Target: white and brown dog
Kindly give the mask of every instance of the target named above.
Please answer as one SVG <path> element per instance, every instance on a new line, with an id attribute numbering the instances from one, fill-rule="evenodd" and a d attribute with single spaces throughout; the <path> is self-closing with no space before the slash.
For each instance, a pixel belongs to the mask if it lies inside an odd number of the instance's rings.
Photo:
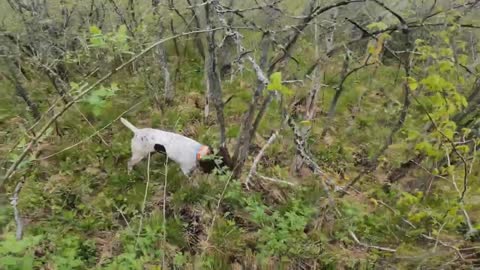
<path id="1" fill-rule="evenodd" d="M 165 153 L 170 159 L 178 163 L 183 173 L 188 177 L 198 166 L 204 173 L 210 173 L 216 168 L 231 167 L 228 154 L 222 147 L 219 152 L 221 159 L 204 158 L 209 155 L 214 155 L 211 147 L 200 143 L 194 140 L 179 134 L 150 128 L 138 128 L 122 117 L 121 122 L 134 133 L 131 143 L 132 156 L 128 163 L 128 172 L 130 173 L 134 165 L 141 161 L 144 157 L 153 152 Z"/>

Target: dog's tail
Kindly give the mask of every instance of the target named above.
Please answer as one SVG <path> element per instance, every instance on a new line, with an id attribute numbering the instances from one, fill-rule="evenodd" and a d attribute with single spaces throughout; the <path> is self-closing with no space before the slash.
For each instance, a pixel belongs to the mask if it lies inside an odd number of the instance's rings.
<path id="1" fill-rule="evenodd" d="M 120 118 L 120 121 L 128 128 L 133 132 L 135 133 L 138 129 L 132 124 L 127 120 L 123 118 Z"/>

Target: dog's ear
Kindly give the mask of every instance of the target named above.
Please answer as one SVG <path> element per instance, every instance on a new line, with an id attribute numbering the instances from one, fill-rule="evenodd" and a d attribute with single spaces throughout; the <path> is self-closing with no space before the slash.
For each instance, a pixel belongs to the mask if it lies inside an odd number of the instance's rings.
<path id="1" fill-rule="evenodd" d="M 164 146 L 164 145 L 159 144 L 155 144 L 154 146 L 154 150 L 159 153 L 166 154 L 166 150 Z"/>

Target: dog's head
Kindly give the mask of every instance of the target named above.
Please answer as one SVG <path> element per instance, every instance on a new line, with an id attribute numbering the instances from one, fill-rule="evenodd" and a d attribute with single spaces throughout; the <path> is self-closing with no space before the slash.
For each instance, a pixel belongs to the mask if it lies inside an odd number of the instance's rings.
<path id="1" fill-rule="evenodd" d="M 200 150 L 199 153 L 203 152 L 198 160 L 199 167 L 203 172 L 208 174 L 212 173 L 215 168 L 218 168 L 220 172 L 226 167 L 232 170 L 230 155 L 229 157 L 228 150 L 224 147 L 220 147 L 218 152 L 214 152 L 213 148 L 209 144 L 205 148 Z"/>

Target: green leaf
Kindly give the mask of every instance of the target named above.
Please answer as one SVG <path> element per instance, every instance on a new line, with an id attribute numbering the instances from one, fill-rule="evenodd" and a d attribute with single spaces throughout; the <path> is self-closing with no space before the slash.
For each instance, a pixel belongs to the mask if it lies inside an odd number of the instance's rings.
<path id="1" fill-rule="evenodd" d="M 367 26 L 368 29 L 373 30 L 384 30 L 388 28 L 388 25 L 383 22 L 379 21 L 381 22 L 374 22 L 368 25 Z"/>
<path id="2" fill-rule="evenodd" d="M 302 125 L 307 126 L 311 126 L 311 121 L 307 120 L 302 120 L 304 121 L 298 122 Z"/>
<path id="3" fill-rule="evenodd" d="M 120 50 L 121 52 L 128 51 L 129 48 L 127 43 L 128 39 L 127 29 L 125 25 L 121 25 L 113 37 L 113 39 L 112 39 L 115 43 L 116 48 Z"/>
<path id="4" fill-rule="evenodd" d="M 407 77 L 407 82 L 410 89 L 410 90 L 414 91 L 418 88 L 418 84 L 417 80 L 411 77 Z"/>
<path id="5" fill-rule="evenodd" d="M 91 35 L 90 42 L 93 47 L 103 47 L 105 46 L 105 42 L 101 29 L 100 30 L 97 26 L 93 25 L 94 26 L 91 26 L 89 30 Z"/>
<path id="6" fill-rule="evenodd" d="M 112 92 L 115 92 L 119 90 L 118 84 L 114 82 L 112 82 L 110 88 Z"/>
<path id="7" fill-rule="evenodd" d="M 439 62 L 439 70 L 442 72 L 450 72 L 452 71 L 454 67 L 454 63 L 448 60 L 442 60 L 440 61 Z"/>
<path id="8" fill-rule="evenodd" d="M 90 34 L 95 35 L 101 35 L 102 33 L 101 29 L 94 25 L 92 25 L 91 27 L 90 25 L 89 31 L 90 29 Z"/>
<path id="9" fill-rule="evenodd" d="M 268 86 L 267 85 L 267 90 L 273 91 L 277 91 L 281 93 L 282 95 L 289 96 L 293 94 L 294 92 L 290 89 L 282 84 L 282 77 L 281 72 L 274 72 L 270 77 L 270 82 Z"/>
<path id="10" fill-rule="evenodd" d="M 281 87 L 282 89 L 282 82 L 281 84 L 282 78 L 281 72 L 274 72 L 270 77 L 270 82 L 268 86 L 267 87 L 268 90 L 280 90 Z"/>
<path id="11" fill-rule="evenodd" d="M 182 253 L 177 253 L 176 255 L 175 253 L 174 262 L 175 266 L 183 266 L 187 261 L 187 260 L 186 256 Z"/>
<path id="12" fill-rule="evenodd" d="M 460 54 L 458 57 L 458 59 L 459 63 L 466 66 L 468 63 L 468 56 L 464 54 Z"/>
<path id="13" fill-rule="evenodd" d="M 460 145 L 456 146 L 456 147 L 459 152 L 468 153 L 470 151 L 470 147 L 467 145 Z"/>
<path id="14" fill-rule="evenodd" d="M 90 104 L 93 105 L 98 105 L 102 104 L 103 101 L 100 96 L 96 95 L 90 95 L 87 99 L 86 101 Z"/>
<path id="15" fill-rule="evenodd" d="M 422 80 L 421 83 L 425 85 L 428 89 L 434 91 L 449 90 L 454 89 L 454 88 L 453 84 L 444 79 L 443 77 L 438 74 L 432 74 Z"/>
<path id="16" fill-rule="evenodd" d="M 290 96 L 294 94 L 294 92 L 292 90 L 285 86 L 281 86 L 279 90 L 277 90 L 285 96 Z"/>
<path id="17" fill-rule="evenodd" d="M 24 256 L 22 259 L 22 269 L 26 270 L 33 269 L 34 261 L 34 257 L 30 255 L 28 256 Z"/>
<path id="18" fill-rule="evenodd" d="M 9 255 L 7 255 L 2 257 L 1 262 L 3 266 L 16 266 L 17 264 L 17 260 L 20 258 Z M 11 268 L 14 269 L 16 268 Z"/>
<path id="19" fill-rule="evenodd" d="M 78 83 L 72 82 L 70 82 L 70 86 L 72 90 L 75 90 L 79 88 L 80 87 Z"/>
<path id="20" fill-rule="evenodd" d="M 424 153 L 429 156 L 435 157 L 437 156 L 437 152 L 433 145 L 428 142 L 424 141 L 416 145 L 415 149 Z"/>

